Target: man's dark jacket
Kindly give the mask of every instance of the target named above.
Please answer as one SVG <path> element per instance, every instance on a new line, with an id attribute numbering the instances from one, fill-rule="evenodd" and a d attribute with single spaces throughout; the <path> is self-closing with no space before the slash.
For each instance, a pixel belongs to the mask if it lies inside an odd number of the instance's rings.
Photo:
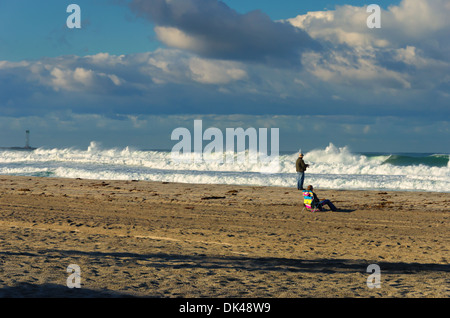
<path id="1" fill-rule="evenodd" d="M 299 172 L 304 172 L 306 170 L 307 166 L 304 162 L 302 158 L 299 157 L 296 162 L 296 171 Z"/>

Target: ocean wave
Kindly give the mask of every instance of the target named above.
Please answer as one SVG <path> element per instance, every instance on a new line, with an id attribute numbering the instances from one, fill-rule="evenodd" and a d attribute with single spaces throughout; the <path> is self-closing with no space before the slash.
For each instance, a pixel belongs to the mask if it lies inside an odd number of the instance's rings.
<path id="1" fill-rule="evenodd" d="M 267 166 L 263 163 L 249 160 L 239 161 L 234 160 L 231 164 L 226 163 L 226 155 L 236 159 L 240 154 L 215 154 L 214 160 L 194 162 L 190 160 L 182 161 L 174 161 L 170 151 L 144 151 L 130 147 L 118 148 L 104 148 L 96 142 L 92 142 L 86 150 L 72 148 L 38 149 L 31 151 L 20 151 L 4 150 L 0 151 L 0 174 L 48 176 L 75 178 L 129 180 L 133 179 L 175 182 L 254 185 L 269 186 L 295 186 L 295 163 L 298 153 L 279 155 L 276 167 Z M 353 153 L 348 147 L 337 147 L 330 143 L 327 147 L 306 152 L 304 160 L 310 164 L 305 182 L 313 184 L 317 187 L 339 189 L 377 189 L 450 192 L 450 167 L 448 161 L 449 156 L 445 154 L 420 155 L 362 154 Z M 248 160 L 249 153 L 244 154 Z"/>
<path id="2" fill-rule="evenodd" d="M 404 155 L 392 155 L 383 162 L 386 164 L 391 164 L 397 166 L 402 166 L 421 165 L 433 167 L 447 167 L 449 164 L 449 155 L 433 155 L 416 157 L 412 156 Z"/>

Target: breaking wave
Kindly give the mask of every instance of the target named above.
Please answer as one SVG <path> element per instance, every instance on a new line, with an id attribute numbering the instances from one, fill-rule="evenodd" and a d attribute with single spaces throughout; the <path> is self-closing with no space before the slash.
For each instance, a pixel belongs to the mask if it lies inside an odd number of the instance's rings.
<path id="1" fill-rule="evenodd" d="M 277 166 L 266 166 L 262 163 L 249 161 L 250 154 L 246 152 L 247 161 L 234 160 L 231 164 L 226 162 L 226 156 L 232 156 L 235 160 L 238 154 L 217 154 L 214 160 L 203 160 L 196 162 L 189 160 L 182 161 L 174 160 L 170 151 L 154 151 L 134 149 L 131 147 L 107 149 L 92 141 L 87 149 L 64 148 L 46 149 L 41 148 L 31 151 L 0 150 L 0 175 L 17 175 L 114 180 L 145 180 L 190 183 L 219 184 L 228 184 L 296 187 L 295 163 L 298 153 L 279 154 Z M 353 153 L 348 147 L 340 147 L 331 144 L 323 149 L 316 149 L 305 153 L 304 161 L 310 165 L 307 171 L 305 184 L 312 184 L 317 188 L 342 189 L 422 191 L 450 192 L 450 166 L 448 154 L 364 154 Z"/>

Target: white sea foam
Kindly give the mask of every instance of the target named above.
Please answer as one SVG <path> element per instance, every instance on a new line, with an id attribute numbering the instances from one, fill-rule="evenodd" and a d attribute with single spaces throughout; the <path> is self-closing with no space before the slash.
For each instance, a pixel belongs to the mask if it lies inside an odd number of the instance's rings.
<path id="1" fill-rule="evenodd" d="M 93 141 L 86 150 L 72 148 L 58 149 L 39 149 L 29 152 L 4 150 L 0 151 L 0 174 L 45 176 L 75 178 L 119 180 L 130 180 L 134 179 L 158 181 L 215 184 L 229 184 L 296 187 L 295 163 L 298 154 L 280 155 L 279 168 L 261 173 L 261 164 L 248 162 L 228 164 L 215 161 L 196 163 L 172 161 L 170 151 L 144 151 L 126 147 L 122 149 L 105 149 Z M 304 159 L 310 166 L 306 174 L 305 184 L 312 184 L 317 188 L 348 189 L 372 189 L 450 192 L 450 166 L 408 165 L 401 166 L 388 163 L 389 155 L 368 156 L 352 153 L 348 147 L 339 148 L 331 144 L 324 149 L 318 149 L 307 152 Z"/>

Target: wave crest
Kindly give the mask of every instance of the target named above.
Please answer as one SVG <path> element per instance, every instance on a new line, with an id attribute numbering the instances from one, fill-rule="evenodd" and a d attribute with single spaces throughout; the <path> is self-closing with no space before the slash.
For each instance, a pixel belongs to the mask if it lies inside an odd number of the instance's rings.
<path id="1" fill-rule="evenodd" d="M 150 151 L 138 150 L 131 147 L 117 148 L 104 148 L 98 143 L 94 141 L 84 150 L 72 148 L 37 149 L 30 152 L 0 150 L 0 174 L 50 176 L 76 178 L 129 180 L 134 179 L 175 182 L 240 184 L 295 187 L 295 163 L 298 153 L 280 155 L 278 169 L 269 168 L 266 174 L 262 173 L 261 164 L 248 161 L 238 163 L 228 164 L 215 161 L 189 162 L 173 162 L 170 151 Z M 412 156 L 381 154 L 358 154 L 351 151 L 349 147 L 337 147 L 331 143 L 323 149 L 315 149 L 305 153 L 305 162 L 310 164 L 305 182 L 321 188 L 350 189 L 422 190 L 429 191 L 450 192 L 450 167 L 448 161 L 449 156 L 444 154 L 420 156 Z"/>

